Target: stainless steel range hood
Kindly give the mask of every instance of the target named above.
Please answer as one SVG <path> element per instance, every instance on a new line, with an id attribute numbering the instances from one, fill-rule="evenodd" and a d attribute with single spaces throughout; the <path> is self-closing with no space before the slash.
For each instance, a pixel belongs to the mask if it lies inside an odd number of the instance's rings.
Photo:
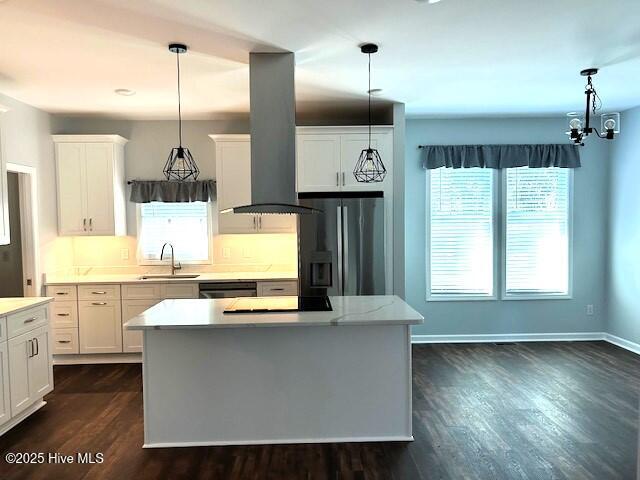
<path id="1" fill-rule="evenodd" d="M 303 214 L 316 213 L 314 209 L 298 205 L 295 189 L 295 101 L 294 74 L 295 62 L 293 53 L 250 53 L 250 120 L 251 142 L 251 204 L 235 207 L 226 211 L 239 214 Z"/>

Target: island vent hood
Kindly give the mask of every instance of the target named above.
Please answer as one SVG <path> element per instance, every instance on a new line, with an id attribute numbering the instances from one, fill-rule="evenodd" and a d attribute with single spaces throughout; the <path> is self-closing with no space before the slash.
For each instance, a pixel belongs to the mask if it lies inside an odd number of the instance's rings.
<path id="1" fill-rule="evenodd" d="M 294 53 L 250 53 L 250 122 L 251 144 L 251 204 L 224 210 L 220 213 L 253 214 L 304 214 L 317 213 L 315 209 L 298 205 L 295 189 L 295 124 Z"/>

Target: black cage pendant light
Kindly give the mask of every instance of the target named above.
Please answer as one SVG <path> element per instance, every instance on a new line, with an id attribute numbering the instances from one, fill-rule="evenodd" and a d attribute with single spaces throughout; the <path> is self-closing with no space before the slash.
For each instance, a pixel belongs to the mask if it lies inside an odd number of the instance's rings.
<path id="1" fill-rule="evenodd" d="M 199 170 L 188 148 L 182 146 L 182 132 L 181 109 L 180 82 L 180 63 L 179 56 L 187 51 L 187 46 L 183 44 L 169 44 L 169 51 L 176 54 L 177 68 L 178 113 L 179 139 L 179 146 L 172 148 L 163 170 L 165 177 L 169 180 L 179 181 L 196 180 L 199 174 Z"/>
<path id="2" fill-rule="evenodd" d="M 378 150 L 371 147 L 371 132 L 372 128 L 371 109 L 371 54 L 378 52 L 378 46 L 374 44 L 365 44 L 360 47 L 361 52 L 368 55 L 368 78 L 369 82 L 368 95 L 368 148 L 362 150 L 353 172 L 354 176 L 359 183 L 378 183 L 383 181 L 387 172 Z"/>

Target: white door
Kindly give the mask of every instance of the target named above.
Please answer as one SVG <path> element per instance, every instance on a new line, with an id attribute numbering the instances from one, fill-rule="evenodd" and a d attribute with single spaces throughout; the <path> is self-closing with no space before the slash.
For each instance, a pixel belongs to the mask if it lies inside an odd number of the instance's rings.
<path id="1" fill-rule="evenodd" d="M 122 320 L 123 324 L 148 309 L 157 304 L 161 300 L 157 299 L 158 300 L 122 300 Z M 143 347 L 143 338 L 142 331 L 134 331 L 128 330 L 123 327 L 122 333 L 123 339 L 123 352 L 141 352 Z"/>
<path id="2" fill-rule="evenodd" d="M 53 389 L 53 381 L 52 362 L 50 362 L 49 339 L 49 333 L 46 326 L 29 332 L 32 337 L 32 341 L 34 346 L 34 352 L 29 361 L 29 390 L 32 401 L 42 397 Z"/>
<path id="3" fill-rule="evenodd" d="M 29 359 L 33 352 L 33 346 L 32 337 L 28 331 L 27 333 L 8 340 L 9 360 L 10 399 L 11 407 L 11 415 L 15 416 L 24 410 L 31 404 L 29 372 Z"/>
<path id="4" fill-rule="evenodd" d="M 7 342 L 0 342 L 0 425 L 6 423 L 11 417 L 9 381 L 8 353 L 8 346 Z"/>
<path id="5" fill-rule="evenodd" d="M 218 213 L 218 233 L 221 234 L 248 233 L 257 233 L 257 217 L 253 215 L 244 214 Z"/>
<path id="6" fill-rule="evenodd" d="M 378 183 L 361 183 L 357 181 L 353 173 L 362 150 L 368 148 L 369 142 L 367 134 L 348 134 L 341 136 L 341 155 L 343 179 L 343 190 L 351 191 L 366 190 L 382 190 L 387 183 L 390 176 L 389 169 L 391 161 L 388 150 L 385 144 L 385 136 L 380 134 L 372 134 L 371 147 L 378 150 L 384 164 L 387 169 L 387 175 L 384 182 Z"/>
<path id="7" fill-rule="evenodd" d="M 86 235 L 88 231 L 86 210 L 84 144 L 78 143 L 60 143 L 56 145 L 57 157 L 56 161 L 57 169 L 58 195 L 58 227 L 60 235 Z"/>
<path id="8" fill-rule="evenodd" d="M 119 300 L 106 300 L 102 301 L 79 301 L 79 350 L 81 354 L 90 353 L 117 353 L 122 352 L 122 335 L 121 306 Z"/>
<path id="9" fill-rule="evenodd" d="M 217 200 L 218 204 L 218 209 L 222 210 L 239 206 L 246 205 L 251 203 L 251 162 L 250 140 L 244 141 L 220 141 L 216 143 Z"/>
<path id="10" fill-rule="evenodd" d="M 258 217 L 259 233 L 295 233 L 297 230 L 297 215 L 288 215 L 262 215 Z"/>
<path id="11" fill-rule="evenodd" d="M 340 155 L 340 135 L 313 135 L 299 134 L 297 138 L 296 156 L 297 180 L 297 187 L 299 192 L 309 192 L 336 191 L 340 190 L 341 180 Z"/>
<path id="12" fill-rule="evenodd" d="M 87 143 L 85 147 L 86 169 L 87 218 L 89 235 L 115 235 L 113 189 L 114 182 L 113 171 L 114 145 L 109 143 Z"/>

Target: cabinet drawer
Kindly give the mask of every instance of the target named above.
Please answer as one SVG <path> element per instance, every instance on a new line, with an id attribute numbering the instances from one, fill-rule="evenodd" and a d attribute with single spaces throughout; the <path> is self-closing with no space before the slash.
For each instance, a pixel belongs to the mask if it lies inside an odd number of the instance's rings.
<path id="1" fill-rule="evenodd" d="M 7 316 L 7 324 L 8 338 L 12 338 L 27 332 L 41 326 L 46 325 L 47 320 L 46 307 L 38 307 Z"/>
<path id="2" fill-rule="evenodd" d="M 162 297 L 161 284 L 124 284 L 122 287 L 122 299 L 138 299 L 142 300 L 151 299 L 161 299 Z"/>
<path id="3" fill-rule="evenodd" d="M 120 299 L 120 285 L 98 284 L 92 285 L 78 285 L 78 296 L 79 300 L 115 300 Z"/>
<path id="4" fill-rule="evenodd" d="M 70 328 L 78 326 L 78 317 L 77 302 L 73 301 L 60 301 L 51 303 L 51 324 L 52 328 Z"/>
<path id="5" fill-rule="evenodd" d="M 283 282 L 258 282 L 258 296 L 293 296 L 298 295 L 298 286 L 296 281 L 287 281 Z"/>
<path id="6" fill-rule="evenodd" d="M 61 300 L 59 301 L 77 300 L 77 288 L 75 285 L 67 286 L 52 286 L 46 286 L 46 296 L 53 297 L 56 301 Z"/>
<path id="7" fill-rule="evenodd" d="M 79 354 L 78 328 L 57 328 L 52 330 L 53 343 L 53 354 Z"/>
<path id="8" fill-rule="evenodd" d="M 177 283 L 173 284 L 162 284 L 162 299 L 197 298 L 199 297 L 199 284 L 183 283 Z"/>
<path id="9" fill-rule="evenodd" d="M 7 321 L 6 317 L 0 317 L 0 342 L 6 341 L 8 338 L 7 325 Z"/>

